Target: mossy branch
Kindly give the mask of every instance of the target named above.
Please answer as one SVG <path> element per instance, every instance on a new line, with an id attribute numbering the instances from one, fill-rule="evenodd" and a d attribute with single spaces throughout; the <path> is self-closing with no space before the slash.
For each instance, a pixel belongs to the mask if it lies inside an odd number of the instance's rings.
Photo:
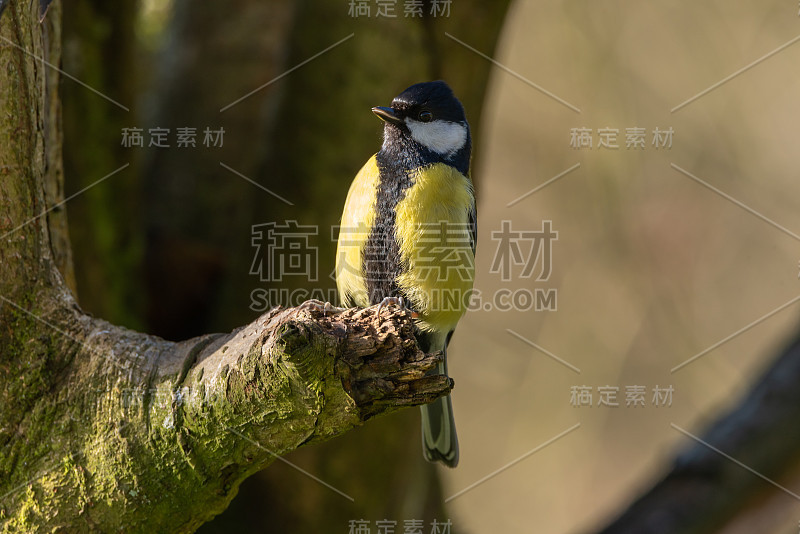
<path id="1" fill-rule="evenodd" d="M 273 310 L 233 333 L 207 335 L 177 343 L 130 331 L 81 314 L 67 293 L 43 292 L 32 311 L 6 304 L 4 324 L 17 334 L 18 348 L 34 346 L 68 356 L 69 365 L 59 356 L 55 376 L 42 372 L 38 378 L 49 385 L 27 408 L 14 429 L 4 428 L 0 472 L 0 516 L 6 531 L 68 529 L 190 532 L 225 508 L 244 478 L 302 445 L 332 438 L 379 414 L 428 402 L 450 391 L 453 382 L 444 375 L 426 375 L 440 362 L 441 354 L 422 354 L 415 341 L 409 312 L 384 309 L 378 318 L 377 307 L 323 312 L 310 307 Z M 45 343 L 29 342 L 45 337 Z"/>

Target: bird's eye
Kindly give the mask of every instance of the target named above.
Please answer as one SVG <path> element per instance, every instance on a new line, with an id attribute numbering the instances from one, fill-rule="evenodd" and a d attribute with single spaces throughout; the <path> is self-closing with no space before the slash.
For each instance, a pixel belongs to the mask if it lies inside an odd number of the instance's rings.
<path id="1" fill-rule="evenodd" d="M 424 110 L 419 112 L 418 116 L 418 120 L 421 122 L 431 122 L 433 119 L 433 113 L 427 110 Z"/>

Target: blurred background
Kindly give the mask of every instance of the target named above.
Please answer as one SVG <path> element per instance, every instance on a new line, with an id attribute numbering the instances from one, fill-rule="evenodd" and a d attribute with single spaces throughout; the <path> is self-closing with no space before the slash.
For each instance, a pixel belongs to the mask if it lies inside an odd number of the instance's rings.
<path id="1" fill-rule="evenodd" d="M 395 520 L 401 533 L 404 520 L 452 521 L 451 532 L 590 532 L 609 520 L 666 468 L 675 451 L 689 439 L 671 424 L 696 434 L 739 399 L 798 327 L 799 304 L 790 304 L 746 331 L 742 329 L 799 295 L 800 183 L 797 175 L 800 45 L 791 42 L 800 32 L 797 2 L 671 2 L 477 1 L 421 2 L 425 17 L 404 17 L 412 2 L 247 0 L 212 4 L 182 0 L 75 0 L 64 6 L 63 70 L 116 100 L 119 106 L 67 80 L 62 81 L 66 197 L 92 184 L 127 162 L 132 166 L 87 189 L 68 204 L 76 273 L 70 277 L 83 309 L 108 320 L 176 340 L 212 331 L 227 331 L 252 320 L 271 305 L 298 305 L 300 301 L 274 301 L 275 290 L 332 290 L 335 227 L 352 177 L 380 144 L 381 123 L 369 112 L 419 80 L 446 79 L 464 104 L 474 133 L 473 177 L 478 194 L 479 232 L 476 285 L 482 300 L 462 319 L 449 351 L 462 463 L 453 471 L 422 461 L 416 409 L 381 418 L 330 442 L 294 452 L 287 459 L 354 498 L 353 503 L 279 461 L 244 483 L 229 509 L 199 532 L 349 532 L 351 520 Z M 257 229 L 291 220 L 308 227 L 315 275 L 267 276 L 259 268 L 280 252 Z M 795 502 L 780 505 L 774 532 L 796 532 L 799 509 Z M 538 256 L 531 252 L 546 220 L 558 235 Z M 196 128 L 195 146 L 178 146 L 179 128 Z M 150 146 L 155 128 L 169 129 L 164 147 Z M 132 129 L 141 129 L 143 146 L 124 146 Z M 218 144 L 205 139 L 204 130 L 225 131 Z"/>

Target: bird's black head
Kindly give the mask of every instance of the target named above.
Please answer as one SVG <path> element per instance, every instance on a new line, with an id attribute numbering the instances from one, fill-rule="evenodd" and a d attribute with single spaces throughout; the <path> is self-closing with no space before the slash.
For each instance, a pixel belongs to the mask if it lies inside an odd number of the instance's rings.
<path id="1" fill-rule="evenodd" d="M 471 136 L 463 107 L 450 88 L 444 81 L 434 81 L 415 84 L 405 90 L 393 100 L 390 107 L 375 107 L 371 110 L 385 122 L 383 151 L 392 153 L 396 156 L 414 159 L 416 164 L 422 164 L 440 161 L 453 165 L 466 175 L 468 173 L 471 145 Z"/>

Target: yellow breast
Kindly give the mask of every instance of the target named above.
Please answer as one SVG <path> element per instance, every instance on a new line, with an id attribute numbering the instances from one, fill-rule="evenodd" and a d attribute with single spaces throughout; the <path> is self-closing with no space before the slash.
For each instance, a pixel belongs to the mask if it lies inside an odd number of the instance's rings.
<path id="1" fill-rule="evenodd" d="M 380 175 L 375 156 L 372 156 L 361 169 L 352 183 L 345 203 L 337 246 L 336 269 L 336 279 L 338 292 L 343 305 L 345 298 L 351 298 L 356 306 L 365 307 L 370 305 L 366 284 L 362 271 L 362 254 L 376 217 L 375 209 L 376 193 Z"/>
<path id="2" fill-rule="evenodd" d="M 419 326 L 423 329 L 447 332 L 453 329 L 466 310 L 474 279 L 474 255 L 471 247 L 469 213 L 474 204 L 473 188 L 469 179 L 449 165 L 439 163 L 415 170 L 412 176 L 413 185 L 406 190 L 404 198 L 397 204 L 395 230 L 404 267 L 397 284 L 409 298 L 413 307 L 420 315 Z"/>

